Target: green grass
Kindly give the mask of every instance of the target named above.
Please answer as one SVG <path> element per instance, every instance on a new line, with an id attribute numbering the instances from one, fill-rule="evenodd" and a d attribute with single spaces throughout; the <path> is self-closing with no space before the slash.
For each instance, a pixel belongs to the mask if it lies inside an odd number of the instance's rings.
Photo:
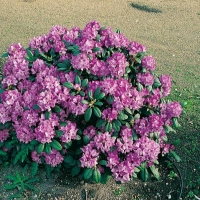
<path id="1" fill-rule="evenodd" d="M 149 6 L 136 3 L 131 3 L 130 5 L 134 8 L 138 9 L 138 10 L 150 13 L 161 13 L 162 11 L 156 8 L 150 7 Z"/>

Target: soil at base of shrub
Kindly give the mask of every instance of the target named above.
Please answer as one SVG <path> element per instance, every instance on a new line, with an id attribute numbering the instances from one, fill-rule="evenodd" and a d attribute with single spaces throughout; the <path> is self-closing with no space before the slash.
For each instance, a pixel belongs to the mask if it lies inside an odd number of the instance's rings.
<path id="1" fill-rule="evenodd" d="M 24 191 L 23 195 L 24 196 L 18 199 L 29 200 L 33 199 L 38 200 L 148 200 L 155 199 L 162 200 L 169 199 L 174 200 L 178 199 L 180 192 L 180 179 L 178 175 L 176 176 L 177 172 L 174 168 L 168 169 L 163 165 L 159 165 L 159 171 L 161 176 L 160 180 L 151 179 L 146 182 L 142 182 L 141 180 L 135 179 L 128 183 L 122 184 L 117 184 L 113 179 L 109 180 L 107 184 L 88 183 L 71 176 L 65 172 L 53 172 L 50 179 L 46 179 L 46 173 L 43 169 L 39 169 L 38 177 L 40 181 L 34 185 L 38 192 L 27 191 L 29 190 Z M 17 190 L 6 191 L 3 186 L 9 181 L 5 177 L 10 174 L 14 174 L 16 171 L 20 171 L 22 168 L 18 166 L 6 167 L 0 166 L 0 200 L 5 200 L 9 198 L 9 196 L 15 194 Z M 175 176 L 170 179 L 170 170 L 172 175 L 175 171 Z"/>

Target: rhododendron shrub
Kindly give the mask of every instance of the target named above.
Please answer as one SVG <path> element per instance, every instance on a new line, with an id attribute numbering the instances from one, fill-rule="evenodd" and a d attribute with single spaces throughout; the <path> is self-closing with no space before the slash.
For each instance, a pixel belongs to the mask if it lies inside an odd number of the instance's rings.
<path id="1" fill-rule="evenodd" d="M 48 172 L 56 168 L 64 167 L 70 170 L 72 174 L 88 180 L 105 183 L 111 174 L 115 180 L 123 183 L 129 181 L 139 173 L 145 181 L 148 178 L 141 175 L 151 172 L 159 179 L 156 167 L 160 155 L 165 155 L 173 151 L 174 147 L 167 143 L 167 133 L 179 126 L 177 120 L 183 109 L 178 102 L 165 101 L 164 98 L 169 95 L 172 84 L 171 78 L 167 75 L 157 76 L 154 70 L 156 66 L 155 59 L 151 56 L 147 55 L 145 47 L 137 42 L 130 42 L 120 31 L 114 32 L 109 28 L 101 27 L 98 22 L 94 21 L 88 23 L 83 30 L 77 27 L 70 29 L 59 26 L 54 26 L 47 35 L 34 37 L 26 50 L 21 44 L 12 44 L 3 56 L 8 58 L 3 70 L 0 93 L 0 163 L 10 160 L 14 163 L 32 163 L 32 175 L 36 174 L 39 163 L 45 166 Z"/>

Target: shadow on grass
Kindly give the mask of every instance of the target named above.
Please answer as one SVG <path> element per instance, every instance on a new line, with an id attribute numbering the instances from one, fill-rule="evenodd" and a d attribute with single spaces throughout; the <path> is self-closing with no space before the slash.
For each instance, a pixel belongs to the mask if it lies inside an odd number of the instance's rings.
<path id="1" fill-rule="evenodd" d="M 161 13 L 162 11 L 158 9 L 152 7 L 146 6 L 148 5 L 143 5 L 136 3 L 131 3 L 130 5 L 134 8 L 138 9 L 138 10 L 150 13 Z"/>

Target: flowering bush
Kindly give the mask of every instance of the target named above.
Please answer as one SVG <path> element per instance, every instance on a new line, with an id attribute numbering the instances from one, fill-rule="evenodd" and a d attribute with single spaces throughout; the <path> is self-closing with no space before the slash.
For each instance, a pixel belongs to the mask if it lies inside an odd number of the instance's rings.
<path id="1" fill-rule="evenodd" d="M 143 180 L 147 180 L 151 171 L 157 179 L 159 177 L 156 167 L 159 155 L 164 155 L 170 152 L 174 153 L 173 146 L 167 143 L 167 132 L 174 131 L 173 127 L 179 127 L 177 120 L 183 109 L 178 102 L 165 101 L 164 98 L 169 95 L 172 83 L 171 78 L 167 75 L 158 76 L 154 71 L 156 66 L 154 57 L 146 55 L 146 47 L 136 42 L 131 42 L 118 31 L 114 32 L 109 28 L 101 27 L 98 22 L 94 21 L 88 23 L 83 30 L 75 27 L 70 30 L 60 26 L 54 26 L 47 35 L 38 36 L 30 40 L 29 46 L 26 50 L 19 44 L 12 44 L 3 56 L 8 58 L 4 68 L 0 92 L 0 163 L 10 160 L 15 164 L 19 162 L 32 163 L 32 174 L 35 175 L 39 164 L 44 165 L 49 173 L 54 168 L 58 169 L 62 166 L 70 170 L 72 174 L 88 180 L 105 183 L 111 175 L 119 182 L 126 182 L 140 174 Z"/>

